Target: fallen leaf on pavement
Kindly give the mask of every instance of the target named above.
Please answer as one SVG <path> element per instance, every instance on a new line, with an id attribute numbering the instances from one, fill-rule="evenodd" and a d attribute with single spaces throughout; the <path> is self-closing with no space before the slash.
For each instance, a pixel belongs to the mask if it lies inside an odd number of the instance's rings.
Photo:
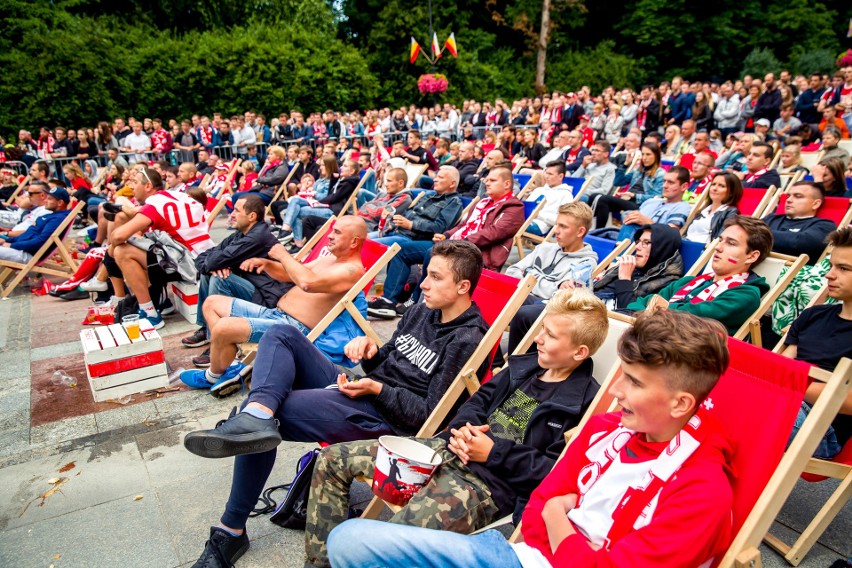
<path id="1" fill-rule="evenodd" d="M 37 497 L 28 502 L 18 517 L 22 517 L 30 505 L 37 500 L 42 499 L 38 506 L 40 507 L 45 505 L 47 499 L 57 491 L 61 492 L 60 488 L 64 483 L 68 481 L 68 477 L 62 477 L 58 478 L 52 478 L 47 482 L 52 483 L 53 487 Z"/>
<path id="2" fill-rule="evenodd" d="M 75 462 L 69 462 L 69 463 L 65 465 L 58 470 L 59 473 L 63 473 L 68 471 L 76 467 L 76 466 Z"/>
<path id="3" fill-rule="evenodd" d="M 61 553 L 59 554 L 55 554 L 53 557 L 54 560 L 57 560 L 61 558 L 62 554 Z"/>
<path id="4" fill-rule="evenodd" d="M 138 495 L 134 497 L 134 501 L 138 501 L 142 499 L 143 497 L 142 495 Z"/>

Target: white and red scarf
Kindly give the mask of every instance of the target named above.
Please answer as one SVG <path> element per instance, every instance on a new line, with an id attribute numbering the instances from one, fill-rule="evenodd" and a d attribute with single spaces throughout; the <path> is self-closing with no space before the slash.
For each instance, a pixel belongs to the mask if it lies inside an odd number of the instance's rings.
<path id="1" fill-rule="evenodd" d="M 450 238 L 453 240 L 463 240 L 471 233 L 478 232 L 482 227 L 488 214 L 497 207 L 512 197 L 511 191 L 501 198 L 495 201 L 488 197 L 486 197 L 479 202 L 474 209 L 468 222 L 462 227 L 452 234 Z"/>
<path id="2" fill-rule="evenodd" d="M 764 168 L 756 172 L 746 174 L 743 181 L 746 183 L 752 183 L 756 179 L 768 172 L 768 168 Z"/>
<path id="3" fill-rule="evenodd" d="M 197 135 L 202 145 L 208 145 L 212 143 L 213 129 L 210 125 L 206 128 L 199 126 L 197 130 Z"/>
<path id="4" fill-rule="evenodd" d="M 649 524 L 663 489 L 681 467 L 706 439 L 713 428 L 707 423 L 711 418 L 701 406 L 698 411 L 670 442 L 668 446 L 654 461 L 650 469 L 640 483 L 627 489 L 612 516 L 613 522 L 607 534 L 607 545 L 619 540 L 631 532 Z M 620 426 L 607 435 L 600 438 L 586 451 L 586 456 L 590 461 L 578 474 L 578 487 L 580 495 L 577 507 L 582 506 L 583 498 L 606 471 L 627 444 L 638 433 L 623 426 Z"/>
<path id="5" fill-rule="evenodd" d="M 744 272 L 725 277 L 712 283 L 704 288 L 699 292 L 693 295 L 692 292 L 696 290 L 714 278 L 714 274 L 710 273 L 699 276 L 695 278 L 674 294 L 669 300 L 670 303 L 682 301 L 688 298 L 690 303 L 695 304 L 713 300 L 726 291 L 741 285 L 745 283 L 749 277 L 749 272 Z"/>

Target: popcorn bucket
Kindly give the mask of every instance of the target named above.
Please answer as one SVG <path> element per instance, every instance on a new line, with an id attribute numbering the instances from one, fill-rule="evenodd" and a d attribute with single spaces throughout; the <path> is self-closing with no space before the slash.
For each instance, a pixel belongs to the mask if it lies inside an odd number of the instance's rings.
<path id="1" fill-rule="evenodd" d="M 413 495 L 428 483 L 436 469 L 443 461 L 437 452 L 425 445 L 406 438 L 394 436 L 381 436 L 379 442 L 372 487 L 373 493 L 388 503 L 399 506 L 405 506 Z"/>

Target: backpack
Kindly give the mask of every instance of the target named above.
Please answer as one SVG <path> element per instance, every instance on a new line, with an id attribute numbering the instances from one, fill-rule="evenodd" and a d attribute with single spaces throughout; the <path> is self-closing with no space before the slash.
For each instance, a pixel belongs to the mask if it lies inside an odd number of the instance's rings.
<path id="1" fill-rule="evenodd" d="M 306 512 L 312 475 L 320 448 L 315 448 L 302 456 L 297 463 L 296 475 L 290 483 L 280 487 L 288 488 L 288 493 L 272 514 L 270 521 L 284 528 L 304 530 L 306 525 Z"/>

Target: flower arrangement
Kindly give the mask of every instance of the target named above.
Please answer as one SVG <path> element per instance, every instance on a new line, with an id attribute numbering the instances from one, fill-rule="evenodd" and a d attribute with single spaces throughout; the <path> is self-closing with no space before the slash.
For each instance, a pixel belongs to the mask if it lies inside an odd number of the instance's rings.
<path id="1" fill-rule="evenodd" d="M 845 53 L 841 53 L 838 57 L 836 61 L 837 67 L 841 68 L 849 66 L 852 66 L 852 49 L 848 49 Z"/>
<path id="2" fill-rule="evenodd" d="M 442 93 L 446 91 L 448 87 L 448 81 L 445 75 L 441 74 L 424 74 L 419 77 L 417 83 L 419 91 L 422 95 L 431 94 Z"/>

